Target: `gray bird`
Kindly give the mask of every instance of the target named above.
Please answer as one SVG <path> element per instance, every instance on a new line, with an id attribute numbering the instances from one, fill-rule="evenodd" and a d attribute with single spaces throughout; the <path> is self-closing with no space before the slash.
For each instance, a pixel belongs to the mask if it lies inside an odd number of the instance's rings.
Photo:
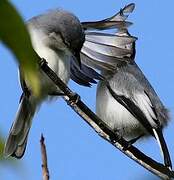
<path id="1" fill-rule="evenodd" d="M 31 37 L 33 48 L 40 58 L 44 58 L 48 62 L 48 66 L 67 84 L 70 78 L 70 70 L 76 69 L 82 71 L 80 68 L 80 51 L 84 42 L 85 38 L 84 31 L 79 20 L 73 14 L 61 9 L 56 9 L 48 12 L 39 16 L 34 17 L 27 22 L 27 27 L 29 31 Z M 21 158 L 24 154 L 27 142 L 29 131 L 31 127 L 33 117 L 36 111 L 40 105 L 43 101 L 48 99 L 49 95 L 58 95 L 62 94 L 60 91 L 41 69 L 38 69 L 41 86 L 41 93 L 39 97 L 34 96 L 28 82 L 24 79 L 20 70 L 20 80 L 23 91 L 20 102 L 19 108 L 17 112 L 16 117 L 11 127 L 8 138 L 5 145 L 4 154 L 6 157 L 13 156 L 17 158 Z M 93 76 L 88 73 L 87 78 L 87 85 L 89 86 L 91 82 L 95 82 L 92 78 Z M 97 76 L 92 70 L 84 65 L 82 67 L 84 70 L 83 75 L 85 71 L 90 72 Z"/>
<path id="2" fill-rule="evenodd" d="M 127 28 L 130 23 L 125 21 L 128 16 L 134 9 L 135 5 L 130 3 L 129 5 L 120 10 L 120 12 L 110 18 L 101 21 L 93 22 L 85 22 L 83 26 L 86 26 L 86 40 L 81 52 L 82 63 L 100 70 L 105 80 L 101 80 L 98 84 L 97 88 L 96 103 L 96 113 L 106 124 L 131 144 L 132 144 L 142 137 L 153 136 L 157 141 L 161 149 L 164 159 L 164 163 L 168 168 L 172 169 L 172 165 L 168 149 L 163 135 L 162 130 L 167 124 L 169 120 L 168 110 L 165 107 L 151 85 L 137 65 L 134 60 L 135 56 L 135 44 L 136 38 L 130 35 Z M 105 30 L 105 27 L 101 28 L 107 21 L 114 22 L 112 21 L 125 22 L 118 27 L 116 34 L 110 33 L 110 34 L 98 32 L 97 30 Z"/>

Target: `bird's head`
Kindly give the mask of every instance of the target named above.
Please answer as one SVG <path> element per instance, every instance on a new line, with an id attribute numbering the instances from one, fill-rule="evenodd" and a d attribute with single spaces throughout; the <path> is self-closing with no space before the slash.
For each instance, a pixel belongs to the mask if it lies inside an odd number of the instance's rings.
<path id="1" fill-rule="evenodd" d="M 42 35 L 40 36 L 46 45 L 53 49 L 57 51 L 69 53 L 72 55 L 72 59 L 75 60 L 80 66 L 80 52 L 82 47 L 85 40 L 85 36 L 83 28 L 79 20 L 76 16 L 69 12 L 61 9 L 54 9 L 56 10 L 51 10 L 44 14 L 35 17 L 28 21 L 28 25 L 30 30 L 39 31 Z"/>

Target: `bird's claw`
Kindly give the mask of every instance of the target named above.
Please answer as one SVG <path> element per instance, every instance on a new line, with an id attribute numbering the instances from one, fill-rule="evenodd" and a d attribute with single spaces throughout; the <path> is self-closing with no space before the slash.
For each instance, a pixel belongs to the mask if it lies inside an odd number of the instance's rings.
<path id="1" fill-rule="evenodd" d="M 80 100 L 80 96 L 76 93 L 72 93 L 68 103 L 69 104 L 73 106 L 74 104 L 78 104 L 76 103 Z"/>
<path id="2" fill-rule="evenodd" d="M 48 62 L 43 58 L 41 58 L 39 62 L 39 66 L 43 66 L 44 64 L 48 64 Z"/>

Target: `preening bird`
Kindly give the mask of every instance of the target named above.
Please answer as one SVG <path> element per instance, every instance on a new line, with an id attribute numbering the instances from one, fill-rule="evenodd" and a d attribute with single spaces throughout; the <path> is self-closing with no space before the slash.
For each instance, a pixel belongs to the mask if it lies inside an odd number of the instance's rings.
<path id="1" fill-rule="evenodd" d="M 98 83 L 96 99 L 96 113 L 107 125 L 124 138 L 132 145 L 137 140 L 147 136 L 153 136 L 157 141 L 161 149 L 164 159 L 164 163 L 168 168 L 172 169 L 172 164 L 169 153 L 162 131 L 169 121 L 168 111 L 159 98 L 155 91 L 134 60 L 135 56 L 135 42 L 137 38 L 130 35 L 126 27 L 131 24 L 125 21 L 130 13 L 134 10 L 135 4 L 129 4 L 122 9 L 115 15 L 105 20 L 94 22 L 86 22 L 83 24 L 85 28 L 86 40 L 82 49 L 81 54 L 82 63 L 94 68 L 100 70 L 102 75 L 105 79 Z M 102 33 L 98 31 L 107 29 L 104 24 L 108 21 L 112 23 L 114 21 L 118 21 L 119 25 L 116 33 Z"/>
<path id="2" fill-rule="evenodd" d="M 80 52 L 82 47 L 85 40 L 85 36 L 84 31 L 80 22 L 76 16 L 71 13 L 61 9 L 55 9 L 57 10 L 52 10 L 44 14 L 34 17 L 27 22 L 27 26 L 30 34 L 33 47 L 36 52 L 40 58 L 44 58 L 48 63 L 48 66 L 65 82 L 63 83 L 68 83 L 70 76 L 70 70 L 79 70 L 84 76 L 87 71 L 86 79 L 87 77 L 87 86 L 90 86 L 90 83 L 94 82 L 93 77 L 97 78 L 97 73 L 90 68 L 84 65 L 80 66 Z M 41 93 L 39 97 L 35 97 L 29 84 L 23 77 L 21 70 L 20 70 L 20 80 L 23 91 L 20 102 L 19 108 L 17 112 L 16 117 L 11 127 L 8 138 L 5 145 L 4 154 L 6 156 L 13 156 L 17 158 L 21 158 L 24 154 L 27 142 L 29 131 L 31 127 L 33 117 L 37 109 L 44 100 L 47 100 L 50 95 L 59 95 L 62 93 L 40 68 L 39 70 L 38 68 L 41 85 Z"/>

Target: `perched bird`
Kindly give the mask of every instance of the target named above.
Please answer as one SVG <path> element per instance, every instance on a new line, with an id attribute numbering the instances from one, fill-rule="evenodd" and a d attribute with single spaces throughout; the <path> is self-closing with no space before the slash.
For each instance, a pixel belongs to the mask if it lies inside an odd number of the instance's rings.
<path id="1" fill-rule="evenodd" d="M 132 145 L 137 140 L 143 137 L 152 136 L 156 139 L 161 149 L 164 159 L 164 163 L 168 168 L 172 169 L 172 164 L 167 146 L 163 135 L 162 130 L 167 124 L 169 120 L 168 110 L 165 107 L 151 85 L 137 65 L 134 60 L 135 56 L 135 44 L 136 38 L 130 35 L 127 29 L 127 22 L 125 21 L 128 16 L 134 9 L 135 5 L 133 4 L 129 4 L 119 11 L 120 12 L 110 18 L 100 21 L 83 23 L 86 28 L 86 40 L 81 52 L 82 63 L 100 70 L 102 75 L 106 79 L 100 81 L 97 86 L 96 105 L 96 113 L 107 125 L 124 138 Z M 97 30 L 105 30 L 104 24 L 109 21 L 112 22 L 114 21 L 123 22 L 123 24 L 117 27 L 118 31 L 110 34 L 98 32 Z M 103 26 L 103 28 L 99 28 Z"/>
<path id="2" fill-rule="evenodd" d="M 34 17 L 27 22 L 27 27 L 29 31 L 31 38 L 32 44 L 35 51 L 40 58 L 44 58 L 48 63 L 48 66 L 66 83 L 68 83 L 70 76 L 70 70 L 79 69 L 79 71 L 83 71 L 83 75 L 87 70 L 87 85 L 89 86 L 91 82 L 96 82 L 92 79 L 93 75 L 97 76 L 91 68 L 84 66 L 86 65 L 80 66 L 80 51 L 82 47 L 85 40 L 85 36 L 84 31 L 80 22 L 76 16 L 71 13 L 61 9 L 55 9 L 57 10 L 52 10 L 44 14 Z M 5 145 L 4 154 L 6 156 L 13 156 L 17 158 L 21 158 L 24 154 L 27 142 L 29 132 L 32 122 L 33 117 L 37 109 L 43 101 L 47 99 L 51 95 L 61 95 L 61 92 L 47 76 L 41 69 L 38 69 L 41 86 L 41 93 L 39 97 L 35 97 L 29 84 L 23 77 L 22 71 L 20 69 L 20 80 L 23 91 L 20 101 L 19 108 L 17 112 L 16 117 L 11 127 L 8 138 Z"/>

